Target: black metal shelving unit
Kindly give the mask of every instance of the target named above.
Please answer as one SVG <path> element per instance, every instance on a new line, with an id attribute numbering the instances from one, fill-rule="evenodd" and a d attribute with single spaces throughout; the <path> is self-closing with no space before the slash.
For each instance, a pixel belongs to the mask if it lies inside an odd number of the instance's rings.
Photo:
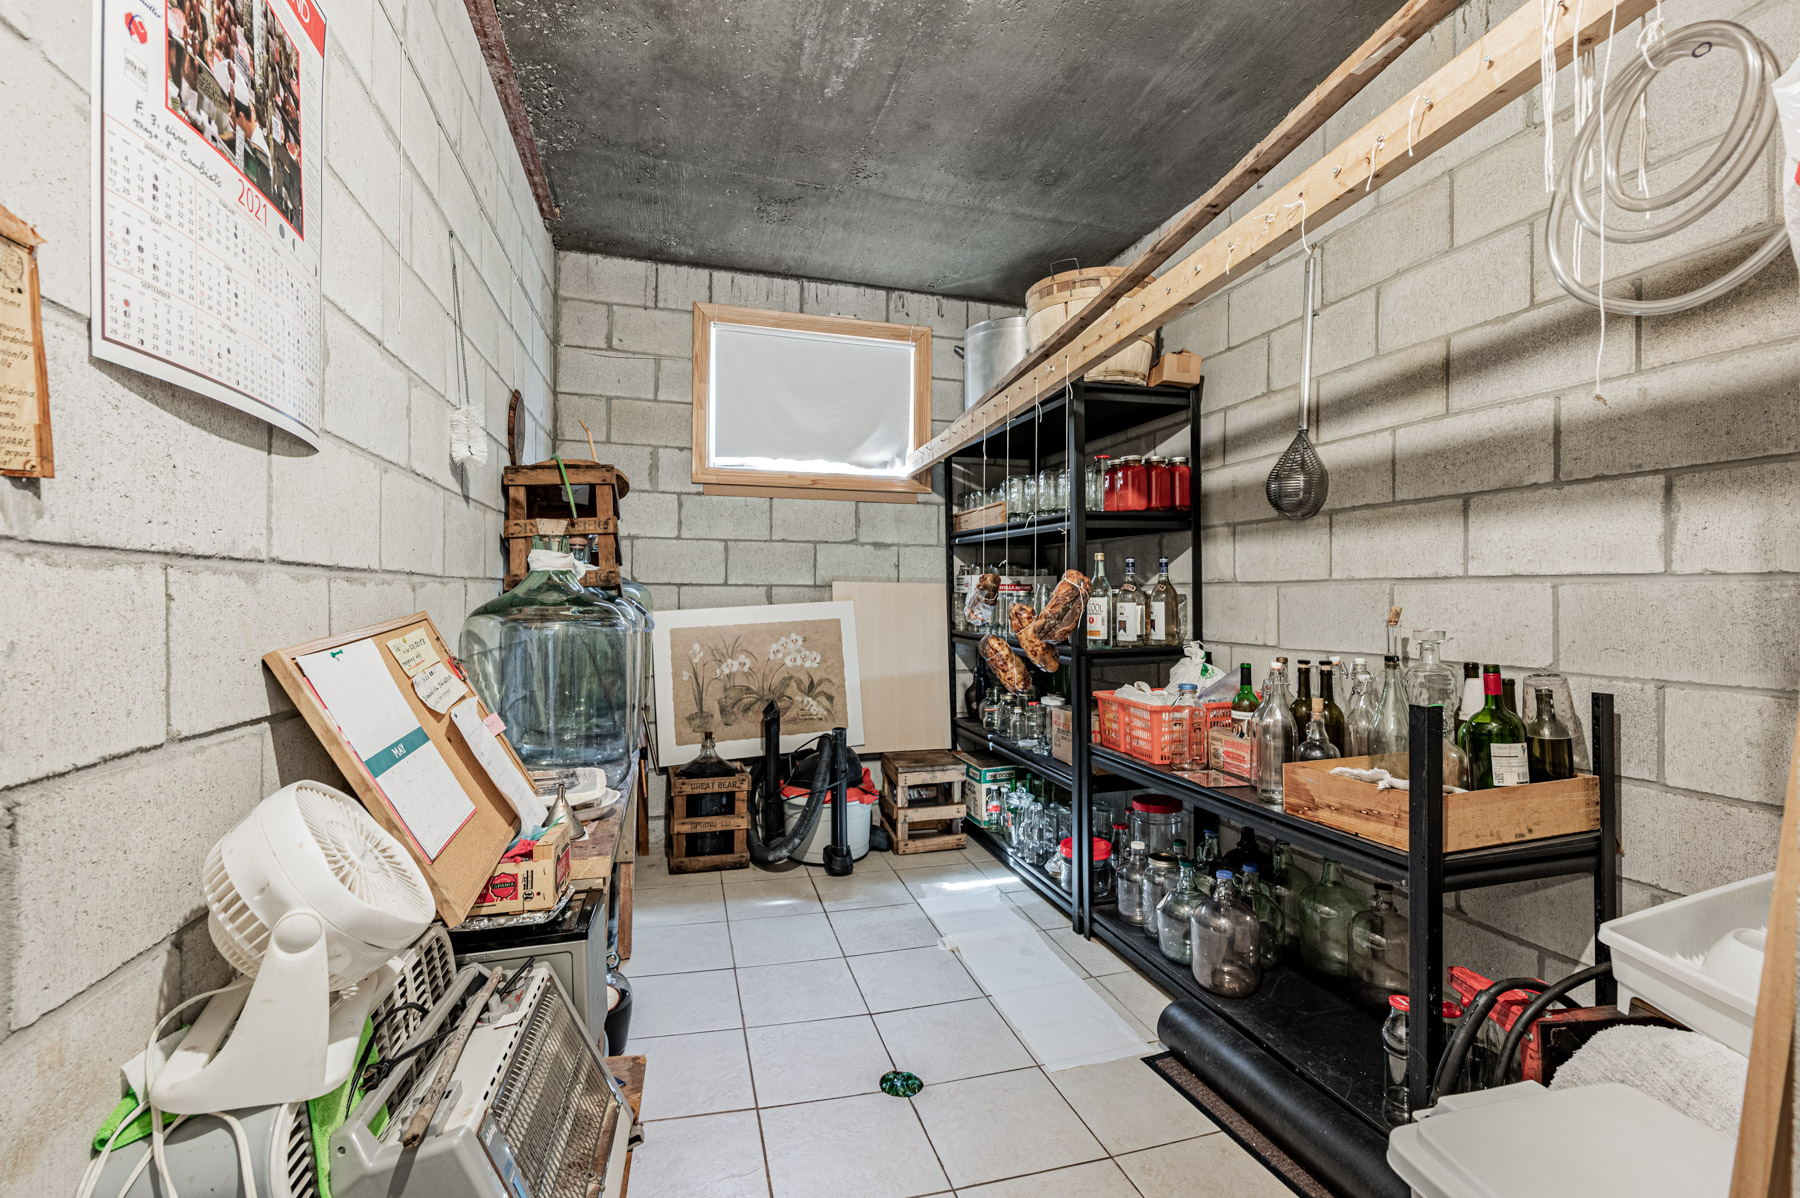
<path id="1" fill-rule="evenodd" d="M 1076 844 L 1095 834 L 1092 800 L 1097 789 L 1124 787 L 1170 795 L 1192 810 L 1251 829 L 1370 877 L 1404 887 L 1410 924 L 1409 998 L 1412 1010 L 1438 1010 L 1443 991 L 1443 898 L 1450 892 L 1535 879 L 1591 874 L 1595 926 L 1619 914 L 1618 732 L 1611 694 L 1592 696 L 1593 767 L 1599 781 L 1601 816 L 1597 832 L 1444 854 L 1443 793 L 1436 785 L 1410 790 L 1410 849 L 1399 850 L 1290 815 L 1224 775 L 1185 776 L 1088 742 L 1094 666 L 1113 662 L 1169 660 L 1181 654 L 1176 647 L 1089 651 L 1079 634 L 1059 650 L 1075 730 L 1070 763 L 1059 762 L 994 735 L 962 714 L 954 666 L 959 647 L 979 670 L 978 634 L 956 632 L 951 635 L 953 736 L 958 747 L 986 749 L 1070 790 Z M 1189 637 L 1203 640 L 1202 593 L 1198 579 L 1200 389 L 1130 387 L 1081 381 L 953 454 L 947 477 L 984 455 L 999 469 L 979 487 L 993 486 L 1009 464 L 1035 471 L 1052 459 L 1065 458 L 1070 466 L 1070 511 L 1063 515 L 959 533 L 954 528 L 955 483 L 946 497 L 946 577 L 956 577 L 958 549 L 984 551 L 990 560 L 1028 554 L 1033 562 L 1088 570 L 1095 545 L 1112 538 L 1188 532 L 1195 548 Z M 1075 899 L 1032 863 L 1019 860 L 985 829 L 970 823 L 968 834 L 1070 919 L 1073 930 L 1107 945 L 1171 994 L 1199 1003 L 1371 1131 L 1383 1137 L 1380 1014 L 1359 1005 L 1341 983 L 1286 966 L 1270 971 L 1256 995 L 1240 1000 L 1212 995 L 1113 908 L 1089 903 L 1086 854 L 1076 854 Z M 1182 513 L 1087 513 L 1084 465 L 1092 442 L 1178 415 L 1187 417 L 1194 510 Z M 1441 709 L 1412 708 L 1413 778 L 1441 778 Z M 1433 1019 L 1411 1042 L 1409 1081 L 1414 1107 L 1425 1105 L 1429 1074 L 1443 1048 L 1441 1026 Z M 1596 984 L 1599 1002 L 1612 1001 L 1615 989 L 1609 978 Z M 958 597 L 951 587 L 950 627 L 955 628 Z"/>

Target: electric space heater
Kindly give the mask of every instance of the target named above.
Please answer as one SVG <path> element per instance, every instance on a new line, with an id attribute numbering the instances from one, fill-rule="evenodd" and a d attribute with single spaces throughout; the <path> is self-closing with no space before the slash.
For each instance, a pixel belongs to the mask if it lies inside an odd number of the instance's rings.
<path id="1" fill-rule="evenodd" d="M 402 1061 L 330 1138 L 331 1186 L 334 1198 L 606 1198 L 620 1193 L 633 1120 L 630 1107 L 556 975 L 544 964 L 531 964 L 508 975 L 458 1052 L 453 1014 L 464 998 L 480 992 L 489 971 L 468 966 L 410 1041 L 409 1047 L 439 1038 L 438 1046 Z M 429 1103 L 436 1106 L 422 1140 L 409 1149 L 402 1140 L 414 1114 Z M 370 1124 L 384 1106 L 392 1116 L 378 1135 Z M 438 1077 L 444 1061 L 453 1063 L 447 1084 Z"/>
<path id="2" fill-rule="evenodd" d="M 321 1191 L 308 1108 L 304 1102 L 284 1102 L 232 1111 L 244 1129 L 250 1145 L 249 1156 L 258 1198 L 319 1198 Z M 373 1010 L 375 1060 L 393 1057 L 449 991 L 457 975 L 450 940 L 441 925 L 431 927 L 418 943 L 391 960 L 393 981 Z M 180 1196 L 227 1196 L 249 1192 L 241 1183 L 238 1151 L 229 1128 L 218 1119 L 197 1116 L 178 1125 L 165 1137 L 165 1157 Z M 157 1198 L 161 1191 L 146 1141 L 113 1151 L 91 1192 L 101 1198 Z"/>

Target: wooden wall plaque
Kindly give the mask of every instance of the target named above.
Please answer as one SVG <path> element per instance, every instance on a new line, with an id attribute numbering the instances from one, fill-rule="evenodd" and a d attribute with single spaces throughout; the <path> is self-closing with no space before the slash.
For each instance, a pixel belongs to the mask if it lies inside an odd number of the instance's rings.
<path id="1" fill-rule="evenodd" d="M 36 247 L 44 241 L 31 226 L 0 205 L 0 476 L 54 477 L 54 466 L 49 409 L 49 395 Z"/>

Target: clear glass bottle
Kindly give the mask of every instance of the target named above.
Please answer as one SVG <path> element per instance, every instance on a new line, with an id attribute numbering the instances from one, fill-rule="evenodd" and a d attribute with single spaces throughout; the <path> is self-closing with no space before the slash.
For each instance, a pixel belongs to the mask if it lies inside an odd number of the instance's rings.
<path id="1" fill-rule="evenodd" d="M 1168 578 L 1168 557 L 1159 557 L 1158 572 L 1149 592 L 1148 605 L 1149 620 L 1148 643 L 1154 645 L 1175 645 L 1181 643 L 1181 628 L 1179 595 Z"/>
<path id="2" fill-rule="evenodd" d="M 1118 647 L 1140 646 L 1146 643 L 1148 603 L 1135 572 L 1135 557 L 1126 556 L 1125 575 L 1115 596 L 1114 644 Z"/>
<path id="3" fill-rule="evenodd" d="M 507 738 L 529 769 L 599 767 L 612 785 L 626 778 L 635 766 L 641 728 L 640 657 L 646 626 L 634 603 L 582 586 L 567 537 L 537 537 L 532 544 L 535 567 L 515 587 L 478 607 L 465 620 L 458 654 L 479 697 L 507 723 Z M 698 734 L 713 718 L 703 707 L 694 713 L 691 730 Z"/>
<path id="4" fill-rule="evenodd" d="M 1284 842 L 1276 841 L 1271 850 L 1272 864 L 1263 881 L 1282 916 L 1281 950 L 1284 957 L 1292 956 L 1298 949 L 1302 924 L 1300 902 L 1302 894 L 1313 885 L 1314 880 L 1310 874 L 1293 862 L 1293 849 Z"/>
<path id="5" fill-rule="evenodd" d="M 1119 915 L 1125 922 L 1141 927 L 1143 920 L 1143 881 L 1148 862 L 1143 842 L 1134 840 L 1129 846 L 1125 861 L 1116 870 L 1117 895 L 1116 900 Z"/>
<path id="6" fill-rule="evenodd" d="M 1247 862 L 1242 867 L 1239 877 L 1240 893 L 1251 908 L 1259 923 L 1259 965 L 1265 970 L 1273 968 L 1281 962 L 1284 938 L 1283 915 L 1261 874 L 1256 862 Z"/>
<path id="7" fill-rule="evenodd" d="M 1259 798 L 1265 803 L 1280 806 L 1284 793 L 1283 765 L 1295 758 L 1299 737 L 1287 699 L 1284 666 L 1278 662 L 1272 664 L 1264 689 L 1263 699 L 1252 721 L 1256 741 L 1257 787 Z"/>
<path id="8" fill-rule="evenodd" d="M 1159 946 L 1165 957 L 1180 964 L 1191 964 L 1191 918 L 1193 910 L 1206 897 L 1198 882 L 1195 862 L 1185 859 L 1180 861 L 1177 883 L 1158 905 L 1156 916 Z"/>
<path id="9" fill-rule="evenodd" d="M 1254 993 L 1261 983 L 1260 928 L 1254 913 L 1239 895 L 1230 870 L 1216 870 L 1213 894 L 1194 909 L 1190 922 L 1192 973 L 1199 985 L 1211 992 L 1228 997 L 1244 997 Z"/>
<path id="10" fill-rule="evenodd" d="M 1414 630 L 1413 642 L 1418 655 L 1406 672 L 1407 692 L 1412 703 L 1424 706 L 1440 704 L 1448 715 L 1455 712 L 1461 692 L 1461 681 L 1453 668 L 1441 660 L 1439 648 L 1447 635 L 1441 630 Z"/>
<path id="11" fill-rule="evenodd" d="M 1156 939 L 1159 935 L 1156 914 L 1160 904 L 1177 882 L 1179 877 L 1179 860 L 1172 851 L 1158 851 L 1149 854 L 1142 884 L 1141 915 L 1140 921 L 1147 936 Z"/>
<path id="12" fill-rule="evenodd" d="M 1409 927 L 1407 915 L 1395 905 L 1392 885 L 1377 882 L 1369 905 L 1352 919 L 1349 932 L 1350 964 L 1353 990 L 1361 1001 L 1375 1008 L 1386 1006 L 1389 995 L 1405 992 L 1408 978 Z"/>
<path id="13" fill-rule="evenodd" d="M 1330 740 L 1326 731 L 1323 700 L 1315 698 L 1312 702 L 1312 713 L 1309 721 L 1306 739 L 1300 744 L 1296 759 L 1304 761 L 1340 758 L 1342 754 Z"/>
<path id="14" fill-rule="evenodd" d="M 1372 731 L 1379 714 L 1379 705 L 1375 686 L 1364 658 L 1354 658 L 1351 676 L 1351 690 L 1349 700 L 1344 709 L 1344 755 L 1354 757 L 1369 755 Z"/>
<path id="15" fill-rule="evenodd" d="M 1405 778 L 1408 772 L 1409 718 L 1407 687 L 1400 670 L 1398 657 L 1390 654 L 1384 657 L 1384 673 L 1380 708 L 1370 735 L 1370 753 L 1376 760 L 1371 764 L 1387 769 L 1394 777 Z"/>
<path id="16" fill-rule="evenodd" d="M 1301 930 L 1301 957 L 1306 966 L 1329 976 L 1347 976 L 1349 972 L 1349 932 L 1351 921 L 1363 905 L 1356 892 L 1344 884 L 1339 863 L 1326 860 L 1319 881 L 1305 891 L 1300 898 Z"/>
<path id="17" fill-rule="evenodd" d="M 1344 713 L 1335 699 L 1335 684 L 1339 662 L 1335 660 L 1320 664 L 1320 696 L 1327 737 L 1342 753 L 1346 742 Z"/>
<path id="18" fill-rule="evenodd" d="M 1198 685 L 1193 683 L 1180 683 L 1178 687 L 1177 699 L 1170 707 L 1168 718 L 1170 741 L 1170 768 L 1179 773 L 1194 773 L 1205 769 L 1208 763 L 1196 751 L 1197 746 L 1204 744 L 1204 729 L 1197 726 L 1203 715 L 1198 700 Z"/>
<path id="19" fill-rule="evenodd" d="M 1105 489 L 1110 455 L 1101 454 L 1095 456 L 1087 466 L 1085 473 L 1085 509 L 1090 512 L 1097 512 L 1105 510 Z"/>
<path id="20" fill-rule="evenodd" d="M 1203 878 L 1220 868 L 1223 856 L 1219 834 L 1216 828 L 1210 826 L 1202 831 L 1201 847 L 1196 859 L 1197 866 L 1202 872 Z"/>
<path id="21" fill-rule="evenodd" d="M 1460 746 L 1468 755 L 1469 790 L 1519 785 L 1530 782 L 1526 730 L 1522 721 L 1502 705 L 1502 679 L 1497 665 L 1484 663 L 1483 679 L 1486 704 L 1463 725 L 1459 737 Z"/>
<path id="22" fill-rule="evenodd" d="M 1573 736 L 1556 716 L 1554 695 L 1548 687 L 1539 689 L 1534 693 L 1535 707 L 1533 719 L 1527 726 L 1527 746 L 1530 781 L 1537 783 L 1574 777 Z"/>
<path id="23" fill-rule="evenodd" d="M 1114 642 L 1115 596 L 1107 577 L 1103 551 L 1095 551 L 1092 586 L 1085 613 L 1086 646 L 1091 649 L 1111 647 Z"/>

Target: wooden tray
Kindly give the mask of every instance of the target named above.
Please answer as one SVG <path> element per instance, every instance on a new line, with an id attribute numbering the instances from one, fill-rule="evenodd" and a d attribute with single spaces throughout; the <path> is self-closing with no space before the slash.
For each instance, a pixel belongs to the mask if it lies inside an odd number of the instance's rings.
<path id="1" fill-rule="evenodd" d="M 1451 852 L 1597 830 L 1601 819 L 1598 777 L 1588 774 L 1565 780 L 1451 794 L 1444 796 L 1444 852 Z M 1334 767 L 1369 768 L 1374 758 L 1356 757 L 1284 765 L 1284 809 L 1289 814 L 1404 851 L 1408 848 L 1409 796 L 1405 790 L 1378 790 L 1375 785 L 1329 774 Z"/>
<path id="2" fill-rule="evenodd" d="M 1004 502 L 989 503 L 982 507 L 955 514 L 952 519 L 954 532 L 965 532 L 984 528 L 1003 526 L 1008 521 Z"/>

